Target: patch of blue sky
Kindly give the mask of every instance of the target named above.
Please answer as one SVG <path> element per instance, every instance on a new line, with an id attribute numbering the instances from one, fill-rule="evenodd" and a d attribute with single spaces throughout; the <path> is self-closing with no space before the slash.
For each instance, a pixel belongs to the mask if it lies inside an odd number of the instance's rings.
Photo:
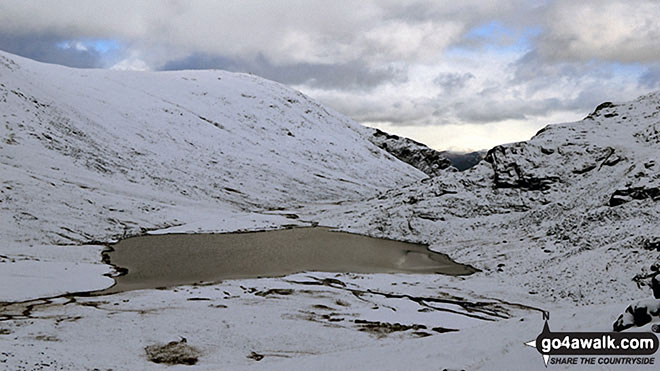
<path id="1" fill-rule="evenodd" d="M 615 74 L 622 76 L 637 77 L 647 71 L 648 67 L 640 63 L 627 63 L 613 62 L 608 64 L 609 66 Z"/>
<path id="2" fill-rule="evenodd" d="M 590 75 L 603 79 L 617 79 L 625 81 L 638 80 L 648 69 L 648 65 L 636 62 L 632 63 L 627 63 L 607 61 L 596 59 L 592 59 L 586 62 L 582 62 L 587 66 Z"/>
<path id="3" fill-rule="evenodd" d="M 520 29 L 510 27 L 498 21 L 492 21 L 472 28 L 466 33 L 463 41 L 450 47 L 446 51 L 448 55 L 459 56 L 481 55 L 485 52 L 498 55 L 517 54 L 521 54 L 533 49 L 534 40 L 541 32 L 541 28 L 537 26 L 531 26 Z"/>
<path id="4" fill-rule="evenodd" d="M 502 23 L 498 21 L 493 21 L 474 27 L 468 31 L 465 35 L 466 38 L 473 39 L 487 39 L 492 38 L 499 35 L 506 34 L 513 34 L 514 32 L 512 29 L 506 26 Z"/>
<path id="5" fill-rule="evenodd" d="M 119 43 L 117 40 L 109 39 L 82 39 L 78 40 L 68 40 L 62 41 L 56 44 L 58 48 L 65 49 L 71 49 L 71 48 L 87 50 L 94 50 L 99 53 L 104 54 L 111 52 L 117 51 L 121 48 Z"/>
<path id="6" fill-rule="evenodd" d="M 96 50 L 101 53 L 107 53 L 107 52 L 120 49 L 120 47 L 119 43 L 115 40 L 107 40 L 101 39 L 99 40 L 94 40 L 90 41 L 90 45 Z"/>

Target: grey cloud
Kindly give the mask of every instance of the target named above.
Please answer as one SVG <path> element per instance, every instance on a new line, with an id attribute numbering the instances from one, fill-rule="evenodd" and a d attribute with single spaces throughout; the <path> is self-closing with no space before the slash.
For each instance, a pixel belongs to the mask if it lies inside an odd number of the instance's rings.
<path id="1" fill-rule="evenodd" d="M 522 56 L 509 66 L 513 72 L 513 79 L 501 82 L 511 87 L 517 87 L 524 91 L 525 96 L 532 96 L 537 93 L 559 85 L 572 86 L 573 90 L 558 96 L 561 109 L 570 110 L 588 110 L 605 100 L 625 100 L 634 98 L 634 96 L 625 95 L 631 91 L 624 91 L 632 86 L 622 86 L 614 70 L 618 67 L 608 62 L 598 61 L 552 61 L 546 60 L 534 50 Z M 637 85 L 648 88 L 653 88 L 654 78 L 660 77 L 660 73 L 656 74 L 653 68 L 649 67 L 646 73 L 640 77 Z"/>
<path id="2" fill-rule="evenodd" d="M 458 118 L 468 122 L 485 123 L 501 121 L 512 119 L 524 120 L 531 116 L 545 115 L 565 108 L 565 104 L 556 98 L 550 98 L 539 100 L 526 100 L 526 101 L 507 99 L 500 100 L 494 99 L 484 99 L 477 104 L 462 102 L 455 104 L 453 108 Z"/>
<path id="3" fill-rule="evenodd" d="M 510 82 L 514 84 L 524 84 L 535 81 L 540 81 L 542 85 L 536 86 L 532 83 L 528 88 L 531 92 L 547 86 L 548 79 L 554 79 L 560 76 L 571 78 L 572 77 L 581 76 L 592 70 L 583 63 L 566 63 L 546 61 L 535 51 L 530 51 L 522 56 L 510 66 L 514 72 L 514 77 Z"/>
<path id="4" fill-rule="evenodd" d="M 363 62 L 357 60 L 344 63 L 330 64 L 308 63 L 299 63 L 279 65 L 273 63 L 264 56 L 260 55 L 253 59 L 241 58 L 232 58 L 201 53 L 196 53 L 187 57 L 169 62 L 162 66 L 161 70 L 202 69 L 221 69 L 230 71 L 251 73 L 286 84 L 297 85 L 305 85 L 311 87 L 325 89 L 367 90 L 384 83 L 404 83 L 407 78 L 407 70 L 392 67 L 380 68 L 373 68 Z"/>
<path id="5" fill-rule="evenodd" d="M 405 19 L 409 21 L 424 22 L 424 21 L 441 19 L 452 20 L 459 20 L 468 25 L 476 25 L 487 20 L 500 19 L 505 20 L 511 18 L 511 14 L 519 14 L 535 8 L 535 0 L 508 0 L 496 1 L 470 0 L 464 0 L 453 2 L 423 1 L 391 1 L 385 7 L 385 19 Z"/>
<path id="6" fill-rule="evenodd" d="M 443 88 L 443 89 L 446 94 L 450 94 L 460 90 L 464 88 L 469 80 L 476 78 L 473 74 L 468 72 L 469 73 L 443 73 L 438 75 L 433 81 L 434 84 Z"/>
<path id="7" fill-rule="evenodd" d="M 347 115 L 360 122 L 388 122 L 396 125 L 427 124 L 429 119 L 436 104 L 436 100 L 412 98 L 403 95 L 399 97 L 371 95 L 361 95 L 359 92 L 347 93 L 337 91 L 333 92 L 324 92 L 316 98 L 339 112 Z"/>
<path id="8" fill-rule="evenodd" d="M 145 54 L 153 53 L 149 45 L 165 45 L 179 55 L 198 53 L 246 58 L 262 54 L 272 61 L 292 63 L 349 63 L 354 60 L 382 60 L 385 64 L 402 60 L 413 63 L 422 57 L 432 60 L 440 56 L 442 50 L 457 39 L 462 31 L 495 18 L 506 19 L 529 8 L 529 0 L 486 1 L 480 0 L 465 0 L 458 2 L 442 2 L 411 0 L 367 0 L 356 3 L 346 0 L 327 1 L 317 0 L 299 0 L 255 2 L 238 0 L 217 2 L 158 1 L 148 0 L 138 2 L 127 0 L 116 0 L 112 2 L 62 0 L 57 2 L 12 0 L 3 0 L 0 4 L 0 32 L 33 32 L 66 34 L 71 38 L 87 37 L 121 39 L 130 44 L 142 44 Z M 160 60 L 156 64 L 163 64 L 168 60 Z"/>

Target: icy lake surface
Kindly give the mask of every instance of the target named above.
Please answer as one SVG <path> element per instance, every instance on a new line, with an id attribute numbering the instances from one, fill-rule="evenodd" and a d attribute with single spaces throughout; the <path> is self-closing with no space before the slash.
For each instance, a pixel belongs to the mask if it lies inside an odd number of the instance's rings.
<path id="1" fill-rule="evenodd" d="M 142 236 L 125 239 L 112 246 L 112 251 L 106 252 L 112 265 L 129 270 L 126 274 L 116 277 L 116 285 L 104 292 L 116 292 L 139 289 L 166 287 L 203 282 L 215 282 L 227 279 L 272 277 L 307 271 L 369 273 L 435 273 L 453 275 L 466 275 L 475 272 L 472 267 L 454 262 L 445 255 L 431 251 L 424 245 L 370 237 L 342 232 L 335 232 L 325 228 L 299 228 L 271 231 L 219 234 L 175 234 Z"/>

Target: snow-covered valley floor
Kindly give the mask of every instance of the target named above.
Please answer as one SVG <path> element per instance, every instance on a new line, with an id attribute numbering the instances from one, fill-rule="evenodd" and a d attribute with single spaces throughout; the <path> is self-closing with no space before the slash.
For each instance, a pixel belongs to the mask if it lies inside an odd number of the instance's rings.
<path id="1" fill-rule="evenodd" d="M 153 369 L 165 367 L 148 361 L 144 347 L 182 340 L 199 351 L 196 365 L 169 368 L 230 369 L 543 369 L 541 355 L 523 344 L 537 337 L 543 326 L 542 311 L 550 312 L 550 325 L 554 331 L 608 331 L 629 302 L 650 297 L 649 269 L 658 259 L 660 176 L 660 93 L 633 102 L 605 105 L 581 122 L 550 126 L 529 141 L 493 148 L 484 162 L 464 173 L 447 172 L 432 179 L 370 142 L 372 132 L 287 87 L 252 76 L 215 71 L 183 71 L 168 73 L 140 73 L 72 69 L 42 64 L 0 52 L 0 243 L 0 369 Z M 99 296 L 75 294 L 110 287 L 113 268 L 100 260 L 104 245 L 125 237 L 147 233 L 186 233 L 264 230 L 317 224 L 361 234 L 429 244 L 432 249 L 482 270 L 468 277 L 401 274 L 300 273 L 284 277 L 228 281 Z"/>

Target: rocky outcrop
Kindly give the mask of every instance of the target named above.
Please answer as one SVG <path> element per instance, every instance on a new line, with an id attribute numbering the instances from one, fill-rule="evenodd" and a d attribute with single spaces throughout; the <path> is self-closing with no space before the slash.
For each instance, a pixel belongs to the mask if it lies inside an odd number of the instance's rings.
<path id="1" fill-rule="evenodd" d="M 650 199 L 654 201 L 660 200 L 660 186 L 658 187 L 632 187 L 620 189 L 616 190 L 612 195 L 609 201 L 609 206 L 618 206 L 625 203 L 629 202 L 633 200 L 639 200 Z"/>
<path id="2" fill-rule="evenodd" d="M 422 171 L 430 177 L 438 176 L 446 172 L 465 171 L 475 166 L 484 159 L 487 151 L 462 152 L 442 151 L 435 150 L 423 144 L 408 138 L 402 137 L 384 132 L 378 129 L 368 128 L 367 135 L 369 140 L 380 148 L 388 152 L 400 160 Z"/>
<path id="3" fill-rule="evenodd" d="M 490 150 L 485 157 L 485 161 L 491 165 L 494 173 L 493 178 L 494 186 L 501 188 L 521 188 L 531 190 L 546 190 L 553 184 L 560 180 L 559 176 L 550 174 L 538 164 L 535 160 L 538 156 L 528 156 L 527 152 L 531 150 L 534 151 L 538 148 L 531 148 L 522 143 L 517 143 L 509 146 L 497 146 Z"/>
<path id="4" fill-rule="evenodd" d="M 388 152 L 400 160 L 420 170 L 431 177 L 437 176 L 447 171 L 456 171 L 449 159 L 440 152 L 430 148 L 425 145 L 408 138 L 402 137 L 395 135 L 389 134 L 378 129 L 370 129 L 373 133 L 369 136 L 369 140 L 378 147 Z"/>

